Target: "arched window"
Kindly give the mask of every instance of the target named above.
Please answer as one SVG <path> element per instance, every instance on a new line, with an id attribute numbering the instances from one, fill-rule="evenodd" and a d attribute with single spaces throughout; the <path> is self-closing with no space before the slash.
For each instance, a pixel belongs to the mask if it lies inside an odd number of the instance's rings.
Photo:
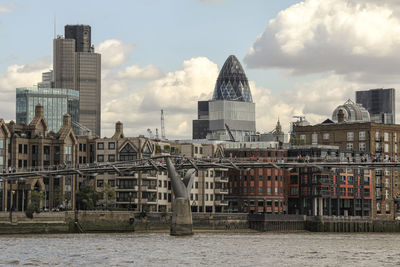
<path id="1" fill-rule="evenodd" d="M 150 158 L 152 154 L 152 153 L 148 144 L 147 143 L 143 150 L 142 154 L 142 158 Z"/>
<path id="2" fill-rule="evenodd" d="M 134 149 L 129 143 L 124 146 L 125 147 L 121 150 L 120 155 L 120 161 L 128 161 L 137 159 L 137 153 L 135 149 Z"/>

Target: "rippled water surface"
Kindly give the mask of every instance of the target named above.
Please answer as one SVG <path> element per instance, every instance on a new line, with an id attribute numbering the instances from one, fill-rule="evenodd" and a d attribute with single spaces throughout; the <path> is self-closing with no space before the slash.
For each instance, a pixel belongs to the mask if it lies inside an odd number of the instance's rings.
<path id="1" fill-rule="evenodd" d="M 0 266 L 80 266 L 84 265 L 89 266 L 201 266 L 205 265 L 222 266 L 400 266 L 400 234 L 379 234 L 293 233 L 198 233 L 191 237 L 173 237 L 166 233 L 134 234 L 85 234 L 6 236 L 0 236 Z"/>

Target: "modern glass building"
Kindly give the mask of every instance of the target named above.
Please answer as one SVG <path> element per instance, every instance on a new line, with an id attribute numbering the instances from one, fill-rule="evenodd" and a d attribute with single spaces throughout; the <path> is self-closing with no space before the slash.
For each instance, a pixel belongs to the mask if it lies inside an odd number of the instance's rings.
<path id="1" fill-rule="evenodd" d="M 45 118 L 49 127 L 49 131 L 58 132 L 63 123 L 63 115 L 68 114 L 71 116 L 72 122 L 79 122 L 79 117 L 80 115 L 79 110 L 80 96 L 79 91 L 70 89 L 52 88 L 47 88 L 25 87 L 25 88 L 16 88 L 16 123 L 18 124 L 22 123 L 29 124 L 33 119 L 35 115 L 35 106 L 40 103 L 44 108 Z M 76 133 L 78 129 L 74 129 Z"/>
<path id="2" fill-rule="evenodd" d="M 101 136 L 101 55 L 94 52 L 94 47 L 91 43 L 91 27 L 88 25 L 65 25 L 65 38 L 60 36 L 53 40 L 53 57 L 54 79 L 54 87 L 59 88 L 65 88 L 74 89 L 80 92 L 80 119 L 79 123 L 91 130 L 92 134 Z"/>
<path id="3" fill-rule="evenodd" d="M 395 124 L 395 88 L 384 89 L 380 88 L 381 89 L 373 89 L 362 91 L 356 91 L 356 102 L 360 104 L 369 111 L 372 122 L 388 124 Z"/>
<path id="4" fill-rule="evenodd" d="M 254 135 L 256 131 L 255 120 L 255 103 L 253 103 L 252 97 L 247 77 L 239 61 L 234 55 L 230 55 L 225 62 L 220 72 L 216 82 L 212 100 L 208 101 L 206 107 L 204 101 L 199 101 L 198 112 L 199 112 L 198 119 L 193 121 L 193 138 L 195 139 L 228 140 L 233 138 L 237 141 L 245 141 L 250 140 L 250 136 Z"/>

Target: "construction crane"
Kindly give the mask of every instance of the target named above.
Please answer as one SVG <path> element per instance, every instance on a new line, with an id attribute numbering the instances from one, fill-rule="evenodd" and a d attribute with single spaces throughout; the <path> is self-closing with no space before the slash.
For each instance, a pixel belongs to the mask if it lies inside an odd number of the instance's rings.
<path id="1" fill-rule="evenodd" d="M 235 139 L 228 125 L 225 123 L 225 127 L 229 135 L 231 140 L 229 141 L 235 142 Z"/>
<path id="2" fill-rule="evenodd" d="M 166 139 L 165 130 L 164 114 L 163 109 L 161 109 L 161 139 L 164 140 Z"/>
<path id="3" fill-rule="evenodd" d="M 86 136 L 90 136 L 92 135 L 92 131 L 90 129 L 83 125 L 78 122 L 74 121 L 72 121 L 72 126 L 73 126 L 79 130 L 79 134 L 78 135 Z"/>

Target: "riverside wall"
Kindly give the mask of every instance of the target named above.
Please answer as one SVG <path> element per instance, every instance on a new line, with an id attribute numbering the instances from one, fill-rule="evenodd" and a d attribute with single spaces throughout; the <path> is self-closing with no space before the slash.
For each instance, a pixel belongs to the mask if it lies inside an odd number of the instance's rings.
<path id="1" fill-rule="evenodd" d="M 111 232 L 155 232 L 159 231 L 166 232 L 170 231 L 171 213 L 151 213 L 143 214 L 135 212 L 121 211 L 82 211 L 76 212 L 69 211 L 65 212 L 44 212 L 34 215 L 33 219 L 27 218 L 23 212 L 12 212 L 11 217 L 9 212 L 0 212 L 0 234 L 26 234 L 49 233 L 74 233 Z M 322 232 L 400 232 L 400 221 L 379 221 L 364 217 L 314 217 L 299 215 L 240 214 L 234 213 L 211 214 L 207 213 L 193 213 L 193 231 L 243 231 L 254 230 L 262 232 L 269 231 L 299 231 Z"/>

